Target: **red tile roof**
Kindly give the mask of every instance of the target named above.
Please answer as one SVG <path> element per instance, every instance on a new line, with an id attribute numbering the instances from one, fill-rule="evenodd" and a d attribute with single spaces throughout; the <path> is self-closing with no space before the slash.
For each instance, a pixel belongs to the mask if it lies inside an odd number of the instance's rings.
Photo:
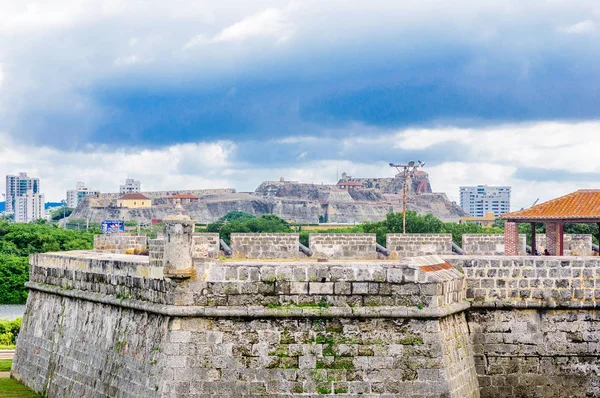
<path id="1" fill-rule="evenodd" d="M 192 194 L 177 194 L 169 197 L 169 199 L 198 199 L 200 198 Z"/>
<path id="2" fill-rule="evenodd" d="M 363 186 L 363 184 L 359 182 L 349 181 L 345 182 L 341 182 L 336 185 L 340 186 Z"/>
<path id="3" fill-rule="evenodd" d="M 530 208 L 502 215 L 501 219 L 518 221 L 519 220 L 535 221 L 538 220 L 598 220 L 600 223 L 600 190 L 586 189 L 582 189 L 564 196 L 539 204 Z"/>
<path id="4" fill-rule="evenodd" d="M 119 199 L 124 200 L 128 200 L 141 199 L 148 200 L 149 198 L 144 195 L 140 193 L 129 193 L 131 194 L 126 194 L 119 198 Z"/>

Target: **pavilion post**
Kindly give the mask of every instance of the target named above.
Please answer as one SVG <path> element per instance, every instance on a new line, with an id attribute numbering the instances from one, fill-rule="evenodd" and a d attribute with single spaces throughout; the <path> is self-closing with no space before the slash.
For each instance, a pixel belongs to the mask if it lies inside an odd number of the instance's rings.
<path id="1" fill-rule="evenodd" d="M 505 256 L 519 256 L 519 240 L 518 223 L 509 221 L 505 223 L 504 239 L 505 249 Z"/>
<path id="2" fill-rule="evenodd" d="M 560 223 L 559 224 L 559 256 L 563 256 L 564 254 L 564 223 L 562 222 Z"/>
<path id="3" fill-rule="evenodd" d="M 599 230 L 598 234 L 599 248 L 600 246 L 600 223 L 596 224 L 598 225 L 598 230 Z M 600 252 L 598 255 L 600 256 Z M 593 256 L 593 253 L 592 254 Z"/>
<path id="4" fill-rule="evenodd" d="M 559 243 L 558 232 L 559 228 L 558 223 L 554 222 L 546 222 L 546 249 L 550 255 L 555 256 L 560 252 L 559 247 L 558 249 Z"/>
<path id="5" fill-rule="evenodd" d="M 531 224 L 531 255 L 534 256 L 535 256 L 537 251 L 536 236 L 536 223 L 534 222 L 532 223 Z"/>

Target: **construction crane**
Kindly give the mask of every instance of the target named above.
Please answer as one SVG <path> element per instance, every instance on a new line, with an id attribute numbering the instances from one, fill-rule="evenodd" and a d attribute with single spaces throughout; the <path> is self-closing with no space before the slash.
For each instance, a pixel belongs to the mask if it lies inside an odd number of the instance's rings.
<path id="1" fill-rule="evenodd" d="M 540 200 L 538 197 L 530 207 L 532 207 L 536 205 L 539 201 Z M 522 210 L 524 210 L 524 208 L 519 209 Z"/>
<path id="2" fill-rule="evenodd" d="M 406 216 L 407 194 L 407 180 L 410 175 L 411 179 L 415 174 L 418 168 L 425 166 L 425 162 L 417 161 L 417 163 L 411 160 L 406 164 L 399 164 L 389 163 L 390 167 L 396 168 L 403 178 L 403 234 L 407 233 L 406 232 Z"/>

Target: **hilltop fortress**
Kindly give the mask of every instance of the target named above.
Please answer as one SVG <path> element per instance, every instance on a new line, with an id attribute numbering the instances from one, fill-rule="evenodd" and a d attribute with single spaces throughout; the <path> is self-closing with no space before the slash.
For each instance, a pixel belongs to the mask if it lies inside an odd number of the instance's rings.
<path id="1" fill-rule="evenodd" d="M 149 222 L 153 219 L 162 219 L 173 213 L 174 203 L 168 198 L 180 194 L 195 196 L 196 200 L 182 201 L 182 205 L 191 217 L 201 223 L 214 222 L 231 211 L 243 211 L 254 215 L 275 214 L 286 220 L 299 223 L 315 223 L 319 222 L 342 223 L 360 223 L 366 221 L 379 221 L 384 219 L 388 213 L 402 210 L 403 179 L 397 176 L 392 178 L 354 178 L 343 174 L 337 185 L 305 183 L 286 181 L 282 178 L 278 181 L 266 181 L 260 184 L 254 192 L 238 192 L 234 189 L 217 189 L 151 192 L 142 192 L 151 202 L 151 206 L 142 208 L 118 207 L 120 194 L 103 194 L 96 198 L 88 197 L 83 200 L 70 217 L 98 222 L 104 219 L 119 219 Z M 445 194 L 432 192 L 427 173 L 420 171 L 408 182 L 407 208 L 422 214 L 431 213 L 443 220 L 454 220 L 466 214 L 454 203 L 449 201 Z"/>

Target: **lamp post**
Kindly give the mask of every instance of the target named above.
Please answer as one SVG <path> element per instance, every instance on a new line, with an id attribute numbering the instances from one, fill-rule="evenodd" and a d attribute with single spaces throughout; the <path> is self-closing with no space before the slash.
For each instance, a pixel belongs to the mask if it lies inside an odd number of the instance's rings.
<path id="1" fill-rule="evenodd" d="M 396 168 L 403 178 L 403 234 L 407 233 L 406 232 L 406 217 L 407 195 L 407 181 L 408 177 L 413 177 L 419 167 L 425 166 L 425 162 L 421 162 L 420 160 L 416 163 L 412 160 L 405 164 L 399 164 L 389 163 L 389 166 Z"/>

